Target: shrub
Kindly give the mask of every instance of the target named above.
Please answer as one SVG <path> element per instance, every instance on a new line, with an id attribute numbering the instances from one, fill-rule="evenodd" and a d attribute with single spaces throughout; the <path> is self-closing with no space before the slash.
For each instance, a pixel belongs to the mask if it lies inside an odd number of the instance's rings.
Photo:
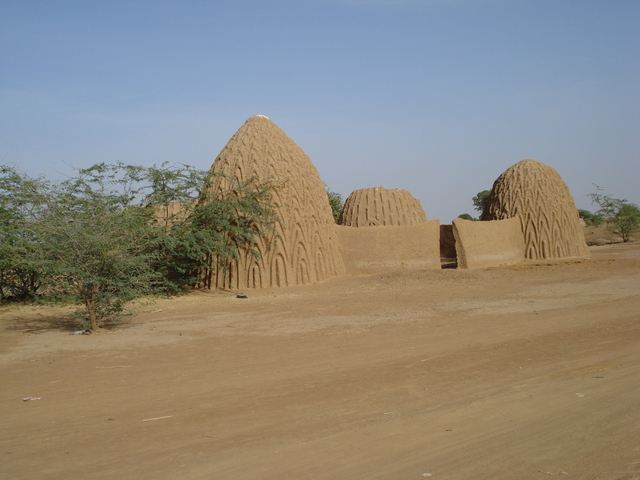
<path id="1" fill-rule="evenodd" d="M 0 172 L 0 292 L 5 297 L 12 295 L 33 296 L 38 292 L 52 287 L 71 296 L 85 307 L 80 319 L 95 330 L 105 321 L 120 319 L 127 302 L 149 293 L 176 293 L 183 285 L 195 283 L 203 269 L 212 268 L 212 260 L 225 265 L 243 249 L 258 255 L 252 247 L 275 218 L 270 202 L 271 184 L 254 179 L 244 182 L 232 181 L 230 190 L 213 196 L 205 192 L 212 174 L 182 164 L 149 168 L 120 164 L 99 164 L 77 171 L 76 175 L 61 182 L 52 182 L 41 178 L 33 179 L 11 167 L 1 166 Z M 168 206 L 181 201 L 175 214 Z"/>
<path id="2" fill-rule="evenodd" d="M 610 232 L 621 237 L 624 242 L 628 242 L 636 232 L 640 230 L 640 208 L 635 204 L 628 202 L 627 199 L 617 199 L 601 193 L 602 188 L 596 185 L 596 192 L 589 195 L 593 203 L 597 204 L 600 208 L 596 213 L 604 219 Z"/>

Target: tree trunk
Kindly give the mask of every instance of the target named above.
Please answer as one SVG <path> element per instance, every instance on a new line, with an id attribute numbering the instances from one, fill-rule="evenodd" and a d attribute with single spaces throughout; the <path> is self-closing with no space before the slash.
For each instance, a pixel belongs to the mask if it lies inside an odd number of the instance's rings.
<path id="1" fill-rule="evenodd" d="M 80 295 L 83 299 L 89 315 L 89 319 L 92 331 L 97 333 L 99 326 L 97 320 L 95 301 L 97 293 L 98 285 L 92 285 L 89 289 L 79 286 Z"/>
<path id="2" fill-rule="evenodd" d="M 99 327 L 97 322 L 96 309 L 95 300 L 97 295 L 98 285 L 93 285 L 91 289 L 91 302 L 88 306 L 89 316 L 92 331 L 96 332 Z"/>
<path id="3" fill-rule="evenodd" d="M 88 307 L 89 309 L 89 318 L 91 325 L 91 330 L 95 332 L 97 331 L 99 327 L 98 326 L 96 317 L 95 308 L 92 303 L 92 305 Z"/>

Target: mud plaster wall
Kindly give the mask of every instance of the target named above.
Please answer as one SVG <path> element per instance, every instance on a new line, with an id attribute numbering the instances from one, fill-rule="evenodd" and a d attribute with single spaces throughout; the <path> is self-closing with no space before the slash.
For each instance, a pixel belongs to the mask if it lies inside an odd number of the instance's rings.
<path id="1" fill-rule="evenodd" d="M 417 268 L 440 269 L 440 236 L 439 220 L 431 220 L 418 225 L 406 226 L 384 226 L 364 228 L 359 228 L 343 226 L 336 226 L 347 273 L 365 273 L 387 268 Z"/>
<path id="2" fill-rule="evenodd" d="M 420 202 L 407 190 L 391 189 L 380 187 L 373 187 L 356 190 L 350 194 L 346 201 L 339 221 L 340 225 L 355 227 L 384 226 L 398 226 L 415 225 L 425 222 L 427 218 Z"/>
<path id="3" fill-rule="evenodd" d="M 524 241 L 519 218 L 491 221 L 474 221 L 457 218 L 453 221 L 453 230 L 458 268 L 465 269 L 479 268 L 515 264 L 524 261 Z"/>
<path id="4" fill-rule="evenodd" d="M 589 255 L 575 202 L 567 186 L 556 170 L 549 166 L 531 159 L 526 159 L 509 168 L 495 181 L 481 220 L 500 220 L 519 216 L 525 244 L 525 258 L 532 259 L 571 258 Z"/>
<path id="5" fill-rule="evenodd" d="M 281 186 L 273 193 L 272 202 L 276 207 L 279 219 L 275 226 L 275 234 L 259 243 L 260 261 L 256 261 L 251 255 L 244 255 L 226 278 L 220 270 L 204 283 L 206 287 L 213 288 L 227 286 L 234 288 L 262 288 L 316 283 L 345 273 L 334 221 L 324 185 L 310 159 L 299 146 L 278 127 L 266 117 L 258 115 L 249 118 L 230 140 L 213 163 L 211 170 L 234 177 L 242 181 L 253 177 L 266 178 L 276 182 Z M 226 189 L 225 180 L 220 180 L 211 187 L 213 192 Z"/>

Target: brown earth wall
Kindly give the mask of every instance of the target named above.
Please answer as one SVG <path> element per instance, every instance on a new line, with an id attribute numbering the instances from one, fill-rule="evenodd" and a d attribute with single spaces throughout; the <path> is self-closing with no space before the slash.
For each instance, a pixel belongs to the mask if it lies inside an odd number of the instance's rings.
<path id="1" fill-rule="evenodd" d="M 381 269 L 417 268 L 440 269 L 440 229 L 439 220 L 432 220 L 418 225 L 404 226 L 382 226 L 362 228 L 342 226 L 336 226 L 344 262 L 348 274 L 373 272 Z"/>
<path id="2" fill-rule="evenodd" d="M 525 260 L 524 238 L 519 217 L 493 221 L 474 221 L 457 218 L 453 221 L 453 235 L 454 233 L 458 268 L 465 269 L 479 268 L 515 264 Z"/>

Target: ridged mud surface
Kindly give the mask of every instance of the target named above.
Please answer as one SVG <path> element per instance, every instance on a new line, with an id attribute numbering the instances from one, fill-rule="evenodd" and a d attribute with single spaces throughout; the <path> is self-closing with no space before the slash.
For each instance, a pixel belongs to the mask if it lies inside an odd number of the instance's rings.
<path id="1" fill-rule="evenodd" d="M 548 165 L 527 158 L 507 169 L 494 183 L 482 220 L 499 220 L 519 216 L 524 236 L 525 246 L 525 258 L 532 259 L 567 258 L 585 256 L 589 255 L 575 202 L 569 189 L 557 171 Z"/>
<path id="2" fill-rule="evenodd" d="M 426 222 L 427 218 L 419 201 L 408 190 L 390 189 L 379 187 L 355 190 L 346 200 L 340 221 L 341 225 L 356 227 L 379 226 L 403 226 L 416 225 Z"/>
<path id="3" fill-rule="evenodd" d="M 224 286 L 225 283 L 234 288 L 256 288 L 298 285 L 316 283 L 345 273 L 334 222 L 324 185 L 310 159 L 298 145 L 267 117 L 256 115 L 248 119 L 229 141 L 214 162 L 210 169 L 243 181 L 255 176 L 276 182 L 279 186 L 274 192 L 272 200 L 277 209 L 279 219 L 275 226 L 275 232 L 259 243 L 260 260 L 256 261 L 251 255 L 245 255 L 231 271 L 225 282 L 224 275 L 220 271 L 211 279 L 208 286 L 212 288 Z M 212 189 L 225 189 L 225 181 L 221 179 Z"/>

